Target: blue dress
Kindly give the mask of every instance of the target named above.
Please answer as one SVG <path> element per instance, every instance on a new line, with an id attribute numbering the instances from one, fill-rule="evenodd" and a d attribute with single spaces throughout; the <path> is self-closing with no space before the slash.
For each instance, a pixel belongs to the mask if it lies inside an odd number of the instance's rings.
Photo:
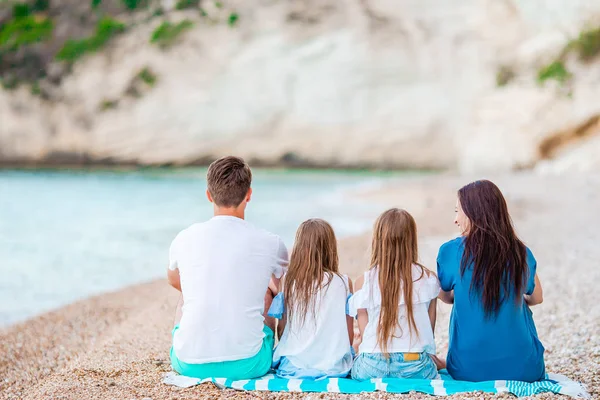
<path id="1" fill-rule="evenodd" d="M 544 348 L 538 337 L 531 311 L 521 295 L 517 304 L 513 298 L 502 303 L 497 317 L 486 318 L 480 294 L 470 294 L 472 269 L 468 268 L 461 278 L 460 266 L 464 248 L 463 237 L 445 243 L 440 249 L 437 260 L 437 270 L 442 290 L 447 291 L 454 290 L 454 303 L 450 319 L 449 340 L 449 348 L 447 360 L 447 370 L 454 379 L 470 381 L 511 380 L 531 382 L 545 379 L 545 367 L 543 358 Z M 525 293 L 532 294 L 535 286 L 536 260 L 531 252 L 527 247 L 527 261 L 529 272 Z"/>

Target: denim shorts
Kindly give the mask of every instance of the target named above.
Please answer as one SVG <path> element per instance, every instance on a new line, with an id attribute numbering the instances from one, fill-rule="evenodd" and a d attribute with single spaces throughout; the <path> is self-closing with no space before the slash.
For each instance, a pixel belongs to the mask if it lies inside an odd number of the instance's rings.
<path id="1" fill-rule="evenodd" d="M 404 353 L 390 353 L 387 360 L 382 353 L 360 353 L 355 360 L 351 371 L 351 375 L 353 379 L 361 381 L 376 378 L 400 378 L 423 379 L 435 379 L 439 377 L 436 365 L 428 354 L 424 352 L 419 354 L 418 360 L 410 361 L 404 361 Z"/>

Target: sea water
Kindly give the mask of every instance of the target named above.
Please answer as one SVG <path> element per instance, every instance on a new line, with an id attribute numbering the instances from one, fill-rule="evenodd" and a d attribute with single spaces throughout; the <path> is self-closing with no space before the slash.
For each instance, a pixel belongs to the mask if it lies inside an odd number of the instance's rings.
<path id="1" fill-rule="evenodd" d="M 82 298 L 165 276 L 168 260 L 169 245 L 178 232 L 195 222 L 206 220 L 212 216 L 212 206 L 206 199 L 205 169 L 151 169 L 124 171 L 0 171 L 0 326 L 13 323 Z M 298 226 L 306 218 L 318 217 L 329 220 L 339 237 L 361 233 L 370 228 L 374 219 L 381 211 L 379 206 L 360 199 L 355 193 L 363 189 L 384 184 L 393 176 L 389 174 L 358 172 L 255 170 L 252 199 L 248 206 L 246 218 L 252 223 L 280 235 L 290 249 Z"/>

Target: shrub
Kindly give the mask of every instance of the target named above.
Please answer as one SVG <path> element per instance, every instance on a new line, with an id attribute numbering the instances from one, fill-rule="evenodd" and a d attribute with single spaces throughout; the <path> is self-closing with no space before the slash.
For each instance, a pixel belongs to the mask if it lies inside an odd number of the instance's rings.
<path id="1" fill-rule="evenodd" d="M 42 93 L 40 86 L 38 81 L 36 81 L 32 83 L 30 93 L 35 96 L 40 96 Z"/>
<path id="2" fill-rule="evenodd" d="M 45 11 L 49 8 L 50 4 L 50 0 L 36 0 L 33 2 L 32 9 L 35 11 Z"/>
<path id="3" fill-rule="evenodd" d="M 229 14 L 228 20 L 228 24 L 231 28 L 232 27 L 235 25 L 239 18 L 239 16 L 237 13 L 233 12 Z"/>
<path id="4" fill-rule="evenodd" d="M 97 23 L 95 35 L 81 40 L 68 40 L 64 45 L 62 49 L 57 53 L 56 58 L 62 61 L 73 62 L 85 55 L 85 54 L 95 52 L 101 48 L 110 40 L 115 36 L 125 31 L 125 26 L 124 24 L 109 17 L 104 17 Z"/>
<path id="5" fill-rule="evenodd" d="M 146 84 L 151 87 L 155 85 L 157 80 L 157 76 L 155 74 L 149 67 L 146 67 L 141 70 L 138 73 L 136 77 L 137 78 Z"/>
<path id="6" fill-rule="evenodd" d="M 122 1 L 126 8 L 127 8 L 130 10 L 134 10 L 145 4 L 147 2 L 144 0 L 122 0 Z"/>
<path id="7" fill-rule="evenodd" d="M 176 9 L 179 10 L 187 9 L 192 8 L 198 8 L 200 4 L 200 0 L 179 0 L 176 4 Z"/>
<path id="8" fill-rule="evenodd" d="M 538 82 L 541 84 L 550 79 L 563 83 L 570 78 L 571 74 L 567 70 L 562 61 L 556 61 L 543 68 L 538 72 Z"/>
<path id="9" fill-rule="evenodd" d="M 0 50 L 9 51 L 15 51 L 21 46 L 41 42 L 48 39 L 52 36 L 54 26 L 52 21 L 47 18 L 41 18 L 30 15 L 26 15 L 13 19 L 3 25 L 0 29 Z"/>
<path id="10" fill-rule="evenodd" d="M 17 3 L 13 5 L 13 9 L 12 14 L 13 18 L 18 18 L 25 17 L 29 16 L 31 12 L 30 8 L 28 4 L 21 3 Z"/>
<path id="11" fill-rule="evenodd" d="M 582 61 L 590 61 L 596 57 L 600 54 L 600 27 L 598 28 L 589 30 L 581 32 L 578 38 L 570 43 L 570 47 L 572 47 L 578 54 L 579 59 Z"/>
<path id="12" fill-rule="evenodd" d="M 118 104 L 119 104 L 118 100 L 111 100 L 105 99 L 99 104 L 98 108 L 101 112 L 106 111 L 117 108 Z"/>
<path id="13" fill-rule="evenodd" d="M 506 85 L 515 78 L 516 75 L 512 68 L 505 66 L 501 66 L 497 72 L 496 77 L 496 83 L 498 87 L 502 87 Z"/>
<path id="14" fill-rule="evenodd" d="M 154 30 L 151 37 L 150 42 L 158 45 L 162 48 L 168 48 L 172 46 L 176 41 L 182 33 L 189 29 L 194 25 L 190 20 L 185 20 L 175 24 L 168 22 L 164 22 Z"/>

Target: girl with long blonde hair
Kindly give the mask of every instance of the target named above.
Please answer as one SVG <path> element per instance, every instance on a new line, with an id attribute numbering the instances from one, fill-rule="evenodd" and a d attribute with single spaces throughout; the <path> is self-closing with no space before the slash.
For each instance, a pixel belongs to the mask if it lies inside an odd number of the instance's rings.
<path id="1" fill-rule="evenodd" d="M 346 316 L 346 302 L 352 290 L 351 281 L 339 272 L 339 262 L 336 237 L 330 224 L 320 219 L 311 219 L 302 223 L 297 232 L 288 270 L 281 281 L 282 289 L 273 301 L 269 315 L 279 319 L 278 331 L 281 338 L 274 352 L 273 364 L 278 376 L 286 378 L 305 378 L 344 377 L 349 374 L 352 364 L 353 318 Z"/>
<path id="2" fill-rule="evenodd" d="M 441 290 L 436 275 L 418 263 L 417 229 L 415 221 L 407 211 L 394 208 L 384 212 L 375 222 L 372 241 L 371 268 L 358 278 L 355 284 L 356 291 L 349 301 L 349 313 L 357 316 L 360 335 L 359 353 L 352 369 L 352 378 L 359 380 L 385 377 L 432 379 L 438 376 L 436 365 L 430 356 L 435 354 L 434 332 L 436 313 L 436 298 Z"/>

